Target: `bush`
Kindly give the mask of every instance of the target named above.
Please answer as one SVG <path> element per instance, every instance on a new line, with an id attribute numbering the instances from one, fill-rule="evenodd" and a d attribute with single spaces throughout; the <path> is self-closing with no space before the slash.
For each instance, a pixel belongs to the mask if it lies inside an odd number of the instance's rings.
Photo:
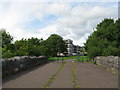
<path id="1" fill-rule="evenodd" d="M 2 58 L 10 58 L 14 56 L 13 53 L 12 54 L 10 50 L 7 50 L 7 51 L 3 53 Z"/>
<path id="2" fill-rule="evenodd" d="M 111 55 L 116 56 L 120 56 L 119 51 L 120 53 L 119 45 L 120 47 L 120 29 L 119 31 L 120 23 L 120 19 L 119 19 L 114 22 L 114 20 L 112 19 L 104 19 L 102 22 L 97 25 L 96 29 L 88 38 L 85 44 L 85 47 L 88 53 L 88 56 L 91 58 L 93 58 L 97 56 L 109 56 Z"/>

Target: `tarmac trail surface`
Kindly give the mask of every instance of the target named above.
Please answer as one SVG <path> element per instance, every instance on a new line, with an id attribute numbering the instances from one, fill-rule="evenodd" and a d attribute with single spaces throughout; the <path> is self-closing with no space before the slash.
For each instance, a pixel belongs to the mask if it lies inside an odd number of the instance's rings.
<path id="1" fill-rule="evenodd" d="M 56 77 L 56 78 L 51 85 L 50 88 L 73 88 L 72 77 L 72 60 L 66 60 L 66 63 L 62 69 Z"/>
<path id="2" fill-rule="evenodd" d="M 75 77 L 77 81 L 77 85 L 81 86 L 79 87 L 82 88 L 118 88 L 118 75 L 112 73 L 105 70 L 98 66 L 91 63 L 85 63 L 75 62 L 74 61 L 76 70 L 76 75 Z M 7 79 L 9 80 L 3 81 L 3 88 L 43 88 L 46 83 L 54 73 L 58 70 L 61 65 L 61 62 L 50 62 L 52 63 L 48 63 L 42 66 L 37 66 L 39 67 L 32 69 L 34 70 L 26 71 L 22 72 L 12 76 Z M 72 75 L 73 75 L 72 68 L 72 61 L 74 60 L 65 60 L 65 62 L 67 62 L 64 66 L 55 77 L 55 78 L 50 85 L 50 88 L 73 88 Z"/>
<path id="3" fill-rule="evenodd" d="M 114 74 L 103 69 L 101 68 L 103 67 L 100 67 L 91 63 L 77 63 L 76 61 L 76 73 L 77 71 L 76 76 L 78 83 L 79 86 L 80 84 L 80 88 L 118 88 L 118 75 Z"/>
<path id="4" fill-rule="evenodd" d="M 47 63 L 47 64 L 42 66 L 38 66 L 38 67 L 31 71 L 24 71 L 25 74 L 19 76 L 19 74 L 17 75 L 13 75 L 13 76 L 9 78 L 9 81 L 5 81 L 5 83 L 3 80 L 3 86 L 1 87 L 6 88 L 43 88 L 45 83 L 46 83 L 46 82 L 54 72 L 58 69 L 61 64 L 62 63 L 57 63 L 53 62 L 51 63 Z"/>

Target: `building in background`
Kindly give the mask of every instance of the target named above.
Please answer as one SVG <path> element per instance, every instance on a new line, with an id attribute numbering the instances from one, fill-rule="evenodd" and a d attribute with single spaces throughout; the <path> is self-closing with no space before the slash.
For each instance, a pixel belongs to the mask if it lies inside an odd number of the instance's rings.
<path id="1" fill-rule="evenodd" d="M 80 46 L 78 45 L 74 45 L 74 48 L 73 55 L 80 55 Z"/>
<path id="2" fill-rule="evenodd" d="M 72 40 L 70 39 L 66 39 L 68 40 L 63 40 L 66 42 L 67 46 L 67 56 L 80 55 L 80 46 L 78 45 L 74 45 Z"/>

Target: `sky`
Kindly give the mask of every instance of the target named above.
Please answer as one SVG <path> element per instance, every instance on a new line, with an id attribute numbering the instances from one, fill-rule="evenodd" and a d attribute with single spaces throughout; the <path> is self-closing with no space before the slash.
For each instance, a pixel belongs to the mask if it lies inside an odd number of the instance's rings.
<path id="1" fill-rule="evenodd" d="M 86 2 L 74 1 L 76 2 L 70 1 L 66 1 L 60 2 L 51 0 L 50 2 L 46 1 L 42 2 L 43 1 L 39 2 L 36 0 L 34 1 L 30 0 L 28 1 L 22 0 L 19 2 L 15 0 L 10 1 L 12 2 L 5 0 L 4 2 L 0 0 L 0 29 L 3 28 L 8 32 L 14 37 L 14 41 L 19 40 L 23 38 L 29 38 L 33 37 L 42 38 L 45 40 L 52 34 L 57 34 L 61 36 L 65 39 L 71 39 L 75 45 L 78 45 L 83 46 L 86 41 L 88 37 L 95 29 L 98 23 L 99 23 L 105 18 L 112 18 L 116 20 L 118 17 L 118 2 L 106 2 L 102 1 L 100 2 L 96 1 L 90 2 Z"/>

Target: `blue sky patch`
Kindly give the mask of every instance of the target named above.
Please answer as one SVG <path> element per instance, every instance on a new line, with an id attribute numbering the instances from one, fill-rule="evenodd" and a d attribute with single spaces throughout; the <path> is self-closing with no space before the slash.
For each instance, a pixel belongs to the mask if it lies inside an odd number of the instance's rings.
<path id="1" fill-rule="evenodd" d="M 43 28 L 54 22 L 58 17 L 59 19 L 59 16 L 56 16 L 51 14 L 47 14 L 42 20 L 36 19 L 33 20 L 25 23 L 22 27 L 22 28 L 27 30 L 32 31 L 42 28 Z"/>

